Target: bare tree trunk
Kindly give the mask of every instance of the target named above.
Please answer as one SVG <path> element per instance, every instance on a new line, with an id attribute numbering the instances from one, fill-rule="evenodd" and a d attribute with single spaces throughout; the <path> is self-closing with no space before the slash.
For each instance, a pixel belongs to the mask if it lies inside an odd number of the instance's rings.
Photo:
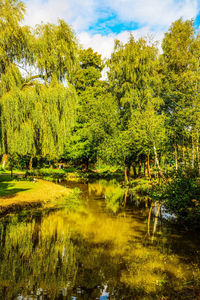
<path id="1" fill-rule="evenodd" d="M 155 159 L 159 172 L 160 176 L 165 180 L 166 179 L 164 175 L 160 166 L 160 165 L 159 161 L 156 147 L 155 142 L 153 142 L 153 146 L 154 150 Z"/>

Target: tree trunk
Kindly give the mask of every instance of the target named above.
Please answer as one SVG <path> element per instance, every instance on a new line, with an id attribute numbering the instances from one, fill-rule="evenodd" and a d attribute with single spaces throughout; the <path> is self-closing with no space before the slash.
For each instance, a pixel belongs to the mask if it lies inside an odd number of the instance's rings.
<path id="1" fill-rule="evenodd" d="M 3 154 L 2 163 L 2 169 L 5 169 L 5 166 L 8 159 L 8 154 Z"/>
<path id="2" fill-rule="evenodd" d="M 140 159 L 139 164 L 138 173 L 139 177 L 141 175 L 141 171 L 142 163 Z"/>
<path id="3" fill-rule="evenodd" d="M 137 177 L 137 173 L 135 163 L 133 163 L 132 168 L 133 166 L 133 171 L 134 177 Z"/>
<path id="4" fill-rule="evenodd" d="M 128 174 L 126 164 L 124 167 L 124 178 L 126 183 L 128 184 L 129 180 L 128 179 Z"/>
<path id="5" fill-rule="evenodd" d="M 33 157 L 31 156 L 29 163 L 29 170 L 32 170 Z"/>
<path id="6" fill-rule="evenodd" d="M 143 163 L 144 171 L 143 169 L 144 173 L 143 172 L 144 176 L 145 178 L 146 176 L 146 159 L 144 157 L 144 162 Z"/>
<path id="7" fill-rule="evenodd" d="M 155 159 L 159 172 L 160 176 L 165 180 L 165 177 L 160 166 L 160 165 L 159 161 L 156 147 L 155 142 L 153 142 L 153 147 L 154 151 Z"/>

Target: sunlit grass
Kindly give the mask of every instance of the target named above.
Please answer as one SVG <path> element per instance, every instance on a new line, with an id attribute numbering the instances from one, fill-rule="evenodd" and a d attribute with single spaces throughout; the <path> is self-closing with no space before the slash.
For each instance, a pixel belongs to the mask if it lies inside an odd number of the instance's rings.
<path id="1" fill-rule="evenodd" d="M 0 182 L 0 206 L 2 211 L 5 208 L 11 207 L 15 205 L 22 206 L 22 207 L 30 204 L 37 203 L 43 204 L 49 202 L 53 203 L 55 206 L 55 200 L 61 198 L 65 198 L 72 194 L 71 190 L 59 185 L 46 181 L 40 180 L 36 182 L 24 181 L 18 181 L 12 180 L 14 181 L 8 181 Z"/>

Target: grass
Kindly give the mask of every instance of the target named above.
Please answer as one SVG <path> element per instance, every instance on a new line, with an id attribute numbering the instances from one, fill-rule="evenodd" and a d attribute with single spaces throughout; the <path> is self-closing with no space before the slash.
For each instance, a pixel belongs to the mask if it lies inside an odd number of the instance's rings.
<path id="1" fill-rule="evenodd" d="M 62 198 L 66 198 L 72 194 L 71 190 L 59 185 L 49 182 L 43 180 L 39 180 L 36 182 L 31 181 L 15 180 L 17 179 L 12 180 L 9 176 L 4 176 L 4 180 L 1 179 L 0 184 L 0 214 L 6 213 L 11 211 L 18 210 L 24 207 L 42 206 L 46 203 L 53 202 L 57 199 Z"/>

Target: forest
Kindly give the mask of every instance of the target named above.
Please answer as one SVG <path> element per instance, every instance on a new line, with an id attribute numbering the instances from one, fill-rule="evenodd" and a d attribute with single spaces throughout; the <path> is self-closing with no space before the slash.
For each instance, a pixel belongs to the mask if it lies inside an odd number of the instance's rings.
<path id="1" fill-rule="evenodd" d="M 46 166 L 51 167 L 58 163 L 78 168 L 83 171 L 98 169 L 102 165 L 109 169 L 123 170 L 125 184 L 129 184 L 132 179 L 144 177 L 157 182 L 150 196 L 156 201 L 166 201 L 171 209 L 186 218 L 190 215 L 189 219 L 197 218 L 198 222 L 200 218 L 199 184 L 200 168 L 199 139 L 200 121 L 200 35 L 195 30 L 194 21 L 179 19 L 173 23 L 164 36 L 161 50 L 157 43 L 148 38 L 135 39 L 131 33 L 127 44 L 116 40 L 111 57 L 105 61 L 92 48 L 83 49 L 76 38 L 76 34 L 64 20 L 58 20 L 57 24 L 41 23 L 33 28 L 23 25 L 25 6 L 22 1 L 0 1 L 0 149 L 2 160 L 1 170 L 17 168 L 30 170 Z M 185 197 L 181 196 L 185 190 Z"/>

